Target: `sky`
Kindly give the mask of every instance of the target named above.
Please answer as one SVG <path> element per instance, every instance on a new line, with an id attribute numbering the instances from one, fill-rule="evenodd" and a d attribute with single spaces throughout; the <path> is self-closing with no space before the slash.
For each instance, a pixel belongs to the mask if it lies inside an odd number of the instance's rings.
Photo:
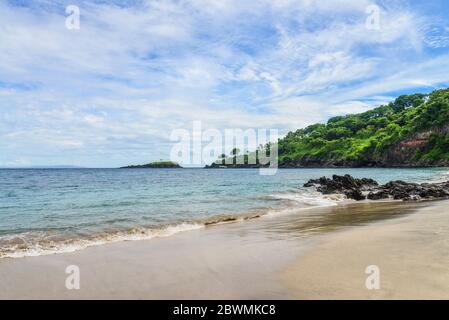
<path id="1" fill-rule="evenodd" d="M 250 128 L 278 129 L 281 135 L 313 123 L 322 122 L 333 116 L 361 112 L 386 103 L 403 93 L 426 92 L 449 86 L 449 5 L 443 0 L 420 2 L 399 0 L 380 1 L 358 0 L 132 0 L 125 1 L 61 0 L 9 1 L 0 0 L 0 167 L 14 167 L 67 164 L 88 167 L 114 167 L 169 158 L 174 142 L 169 138 L 175 129 L 192 130 L 193 121 L 200 121 L 203 129 Z M 76 5 L 80 12 L 79 29 L 67 28 L 66 21 L 72 12 L 65 12 L 68 5 Z"/>

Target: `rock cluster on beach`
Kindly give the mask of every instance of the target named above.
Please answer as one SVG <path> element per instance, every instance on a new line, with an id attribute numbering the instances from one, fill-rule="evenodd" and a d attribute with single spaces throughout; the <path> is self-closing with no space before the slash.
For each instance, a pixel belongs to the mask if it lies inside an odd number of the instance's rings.
<path id="1" fill-rule="evenodd" d="M 341 176 L 337 175 L 333 175 L 332 179 L 324 177 L 317 179 L 310 179 L 303 187 L 316 187 L 317 191 L 326 194 L 344 194 L 347 198 L 359 201 L 367 199 L 374 200 L 388 199 L 403 200 L 428 200 L 449 198 L 449 181 L 440 183 L 424 183 L 420 184 L 401 181 L 392 181 L 380 186 L 376 180 L 366 178 L 358 179 L 348 175 Z"/>

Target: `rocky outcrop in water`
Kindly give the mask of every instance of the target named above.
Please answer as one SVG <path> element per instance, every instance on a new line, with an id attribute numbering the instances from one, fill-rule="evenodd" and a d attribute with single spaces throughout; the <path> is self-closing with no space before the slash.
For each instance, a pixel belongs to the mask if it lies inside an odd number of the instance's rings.
<path id="1" fill-rule="evenodd" d="M 449 198 L 449 181 L 440 183 L 424 183 L 420 184 L 401 181 L 391 181 L 383 185 L 379 185 L 377 181 L 368 178 L 358 179 L 348 175 L 341 176 L 337 175 L 333 175 L 332 179 L 324 177 L 317 179 L 311 179 L 303 186 L 308 187 L 316 187 L 317 191 L 326 194 L 344 194 L 347 198 L 359 201 L 367 199 L 374 200 L 388 199 L 403 200 L 425 200 L 444 199 Z"/>

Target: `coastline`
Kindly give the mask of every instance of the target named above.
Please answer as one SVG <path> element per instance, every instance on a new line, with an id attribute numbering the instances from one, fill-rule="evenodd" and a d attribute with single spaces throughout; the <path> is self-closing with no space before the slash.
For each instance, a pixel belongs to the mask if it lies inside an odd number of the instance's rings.
<path id="1" fill-rule="evenodd" d="M 416 211 L 417 206 L 425 210 L 436 207 L 440 210 L 448 206 L 448 201 L 436 203 L 411 203 L 395 202 L 373 203 L 368 202 L 315 208 L 296 214 L 268 216 L 245 223 L 229 223 L 181 233 L 165 238 L 107 244 L 70 253 L 15 259 L 0 259 L 0 282 L 2 286 L 0 299 L 186 299 L 275 299 L 314 298 L 314 292 L 303 292 L 312 265 L 316 269 L 314 282 L 321 298 L 340 297 L 318 286 L 330 271 L 337 272 L 339 266 L 330 268 L 328 262 L 344 263 L 343 258 L 336 259 L 331 249 L 325 256 L 327 262 L 323 264 L 312 259 L 315 254 L 322 251 L 321 246 L 341 236 L 367 228 L 390 228 L 399 224 L 405 219 L 420 221 L 422 213 L 408 214 Z M 65 270 L 68 265 L 79 265 L 81 290 L 67 290 L 65 283 L 67 276 Z M 353 248 L 346 243 L 340 247 L 342 251 L 352 252 Z M 360 237 L 365 236 L 366 232 L 360 231 Z M 405 238 L 414 237 L 406 232 Z M 302 264 L 310 260 L 307 268 Z M 380 238 L 385 236 L 380 232 Z M 406 216 L 397 218 L 401 214 Z"/>
<path id="2" fill-rule="evenodd" d="M 297 165 L 283 164 L 281 163 L 275 168 L 280 169 L 425 169 L 432 168 L 430 169 L 441 168 L 449 168 L 449 163 L 424 164 L 420 163 L 416 164 L 396 164 L 374 165 L 361 165 L 357 164 L 349 165 L 323 164 L 322 165 L 316 164 L 305 164 Z M 250 164 L 236 164 L 227 165 L 219 164 L 215 165 L 214 163 L 198 169 L 256 169 L 267 168 L 270 167 L 266 165 Z"/>
<path id="3" fill-rule="evenodd" d="M 147 240 L 118 242 L 87 248 L 76 252 L 32 257 L 0 259 L 0 282 L 2 286 L 0 293 L 0 299 L 252 299 L 286 299 L 290 296 L 287 290 L 277 280 L 276 276 L 299 251 L 297 244 L 287 242 L 281 239 L 277 241 L 259 233 L 260 219 L 251 223 L 229 223 L 176 234 L 169 237 Z M 77 265 L 80 271 L 80 290 L 67 290 L 65 283 L 67 276 L 65 272 L 68 265 Z"/>

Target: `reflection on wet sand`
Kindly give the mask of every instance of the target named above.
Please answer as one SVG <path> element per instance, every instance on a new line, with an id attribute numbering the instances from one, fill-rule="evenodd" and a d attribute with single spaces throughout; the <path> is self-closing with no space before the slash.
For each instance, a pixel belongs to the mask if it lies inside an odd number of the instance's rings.
<path id="1" fill-rule="evenodd" d="M 415 212 L 421 208 L 429 206 L 432 202 L 413 202 L 389 201 L 387 202 L 366 202 L 348 203 L 335 206 L 316 208 L 301 211 L 283 216 L 271 217 L 265 224 L 264 231 L 274 236 L 285 238 L 289 238 L 306 237 L 315 234 L 319 234 L 339 230 L 345 227 L 349 227 L 366 225 L 374 222 L 401 217 Z"/>

